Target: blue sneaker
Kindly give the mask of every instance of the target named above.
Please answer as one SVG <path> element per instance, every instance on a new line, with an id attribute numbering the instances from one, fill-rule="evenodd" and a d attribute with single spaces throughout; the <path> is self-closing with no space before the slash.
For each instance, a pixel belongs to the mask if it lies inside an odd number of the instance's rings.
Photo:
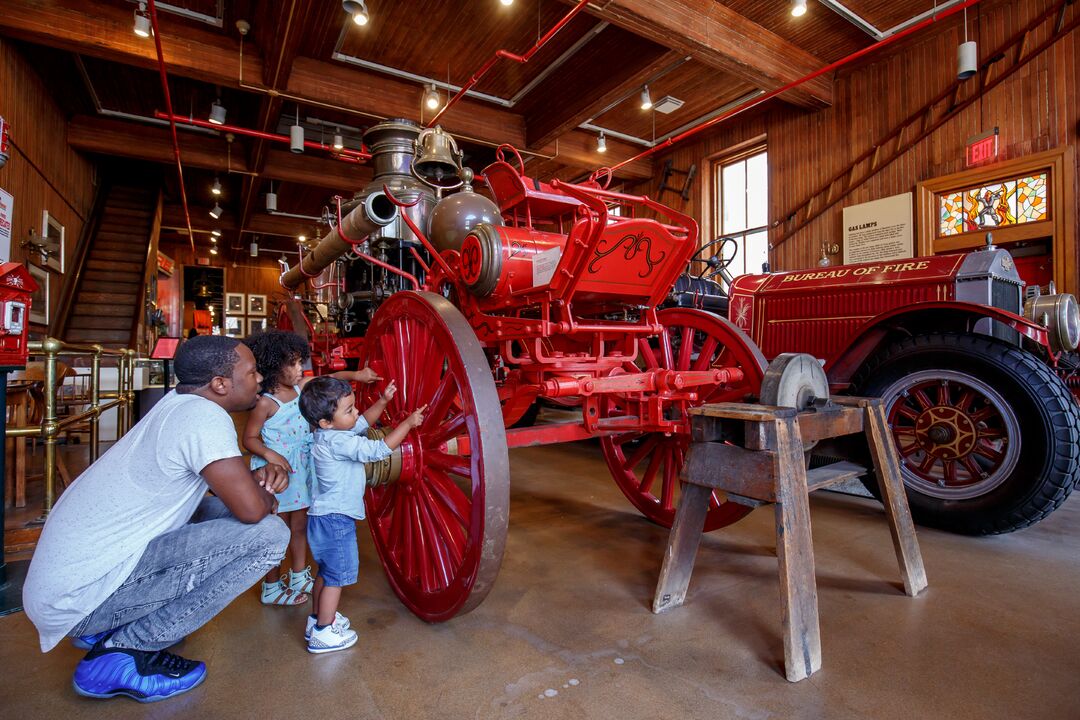
<path id="1" fill-rule="evenodd" d="M 202 683 L 206 676 L 206 667 L 203 662 L 189 660 L 164 651 L 145 651 L 122 648 L 110 648 L 95 646 L 77 666 L 73 678 L 73 687 L 76 693 L 88 697 L 105 699 L 123 695 L 143 703 L 159 701 L 190 690 Z"/>
<path id="2" fill-rule="evenodd" d="M 83 650 L 89 651 L 103 638 L 108 635 L 109 631 L 104 631 L 97 634 L 73 637 L 71 640 L 71 644 L 76 648 Z"/>

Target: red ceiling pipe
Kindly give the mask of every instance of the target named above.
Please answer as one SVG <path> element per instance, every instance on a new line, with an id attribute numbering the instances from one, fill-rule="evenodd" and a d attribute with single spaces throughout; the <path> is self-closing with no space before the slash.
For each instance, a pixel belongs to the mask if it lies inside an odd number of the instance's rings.
<path id="1" fill-rule="evenodd" d="M 911 34 L 938 21 L 978 3 L 981 0 L 968 0 L 928 19 L 823 67 L 797 80 L 740 104 L 724 113 L 665 141 L 611 167 L 612 172 L 658 152 L 746 110 L 756 106 L 791 89 L 838 68 Z"/>
<path id="2" fill-rule="evenodd" d="M 427 127 L 433 127 L 444 114 L 480 80 L 494 65 L 501 58 L 509 59 L 522 64 L 527 63 L 535 53 L 572 20 L 588 4 L 589 0 L 581 0 L 537 42 L 534 46 L 523 55 L 512 53 L 504 49 L 499 49 L 466 83 L 427 124 Z"/>
<path id="3" fill-rule="evenodd" d="M 194 237 L 184 181 L 180 149 L 175 121 L 171 120 L 173 113 L 171 99 L 157 19 L 155 0 L 149 0 L 148 6 L 152 25 L 152 32 L 155 44 L 162 86 L 170 122 L 174 152 L 178 172 L 180 193 L 190 242 L 193 253 L 195 252 Z"/>
<path id="4" fill-rule="evenodd" d="M 290 137 L 286 135 L 264 132 L 227 124 L 216 124 L 204 120 L 155 111 L 154 116 L 159 119 L 165 119 L 174 124 L 178 123 L 274 141 L 290 144 Z M 343 160 L 355 162 L 371 159 L 371 154 L 365 151 L 359 151 L 347 149 L 335 150 L 332 146 L 305 140 L 304 147 L 327 151 Z"/>

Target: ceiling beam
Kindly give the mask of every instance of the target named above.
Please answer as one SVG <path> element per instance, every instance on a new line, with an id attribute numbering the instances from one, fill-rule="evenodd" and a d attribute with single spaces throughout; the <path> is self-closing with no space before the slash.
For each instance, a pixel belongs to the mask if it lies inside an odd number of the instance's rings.
<path id="1" fill-rule="evenodd" d="M 632 94 L 651 78 L 685 56 L 652 43 L 620 43 L 602 58 L 605 66 L 611 68 L 610 72 L 590 74 L 586 83 L 581 82 L 581 66 L 563 67 L 535 88 L 523 105 L 526 112 L 526 137 L 529 147 L 543 146 L 578 127 L 612 104 Z M 609 27 L 601 35 L 611 32 L 626 34 L 624 30 Z M 588 67 L 591 62 L 583 58 L 584 67 Z M 551 102 L 552 97 L 560 97 L 559 102 Z"/>
<path id="2" fill-rule="evenodd" d="M 67 140 L 70 146 L 78 151 L 123 157 L 171 165 L 175 160 L 171 136 L 167 128 L 97 117 L 77 116 L 68 121 Z M 287 151 L 269 150 L 262 177 L 328 189 L 333 191 L 350 193 L 370 181 L 370 167 L 312 155 L 297 155 Z M 178 135 L 184 163 L 192 167 L 223 173 L 245 174 L 251 172 L 243 151 L 233 153 L 232 161 L 228 161 L 224 139 L 179 131 Z"/>
<path id="3" fill-rule="evenodd" d="M 315 227 L 315 222 L 306 220 L 262 213 L 255 213 L 246 232 L 264 234 L 283 237 L 285 245 L 295 245 L 295 237 L 301 234 L 311 233 Z M 235 236 L 240 233 L 238 218 L 229 212 L 216 221 L 208 215 L 209 207 L 195 206 L 191 208 L 192 220 L 192 229 L 197 233 L 208 233 L 213 229 L 218 229 Z M 164 204 L 162 212 L 162 227 L 167 229 L 187 231 L 182 206 L 178 204 Z"/>
<path id="4" fill-rule="evenodd" d="M 144 68 L 157 68 L 154 44 L 132 34 L 132 9 L 90 0 L 44 0 L 30 4 L 22 0 L 0 0 L 0 32 L 18 39 Z M 348 66 L 297 56 L 287 77 L 285 94 L 313 107 L 321 105 L 374 120 L 386 117 L 418 117 L 421 89 L 414 84 Z M 217 32 L 166 23 L 162 29 L 162 45 L 168 73 L 228 87 L 272 95 L 272 90 L 264 84 L 264 62 L 252 42 L 245 43 L 243 58 L 243 86 L 240 81 L 240 43 Z M 523 116 L 485 103 L 465 99 L 446 115 L 442 127 L 455 135 L 491 145 L 507 142 L 522 148 L 525 143 Z"/>
<path id="5" fill-rule="evenodd" d="M 606 0 L 600 4 L 589 4 L 588 9 L 593 15 L 645 38 L 683 53 L 767 91 L 778 88 L 824 66 L 823 61 L 716 0 Z M 790 91 L 783 96 L 786 101 L 802 106 L 817 109 L 833 104 L 832 80 L 822 76 Z M 569 5 L 574 0 L 562 0 Z"/>

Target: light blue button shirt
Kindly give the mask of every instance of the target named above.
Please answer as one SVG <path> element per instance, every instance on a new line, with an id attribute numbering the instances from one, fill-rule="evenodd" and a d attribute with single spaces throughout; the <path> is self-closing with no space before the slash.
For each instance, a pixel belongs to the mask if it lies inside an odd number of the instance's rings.
<path id="1" fill-rule="evenodd" d="M 362 414 L 352 430 L 316 429 L 311 453 L 315 470 L 315 481 L 312 485 L 313 501 L 308 511 L 308 515 L 325 515 L 337 513 L 361 520 L 365 518 L 364 495 L 366 484 L 366 476 L 363 463 L 381 460 L 393 453 L 383 440 L 372 440 L 363 435 L 369 426 Z"/>

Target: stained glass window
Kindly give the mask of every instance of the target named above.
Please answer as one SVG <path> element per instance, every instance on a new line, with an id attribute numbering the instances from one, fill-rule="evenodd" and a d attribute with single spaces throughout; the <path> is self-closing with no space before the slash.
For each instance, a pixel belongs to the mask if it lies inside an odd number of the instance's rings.
<path id="1" fill-rule="evenodd" d="M 1047 172 L 1001 181 L 961 191 L 951 191 L 939 195 L 939 233 L 943 236 L 954 235 L 997 227 L 1047 220 L 1049 216 L 1047 190 Z"/>

